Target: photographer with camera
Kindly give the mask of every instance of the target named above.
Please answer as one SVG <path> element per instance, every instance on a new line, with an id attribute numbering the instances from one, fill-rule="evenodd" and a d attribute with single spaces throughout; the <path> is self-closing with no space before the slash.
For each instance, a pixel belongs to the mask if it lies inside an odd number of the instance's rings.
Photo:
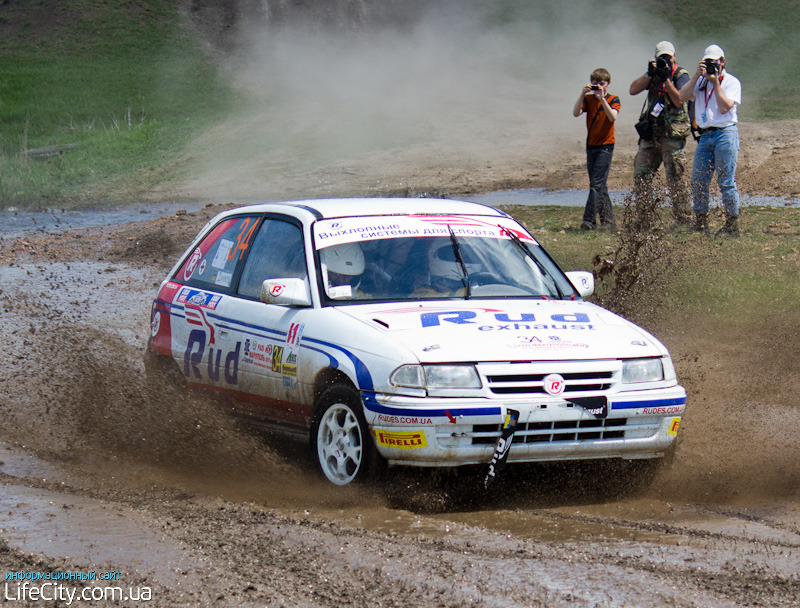
<path id="1" fill-rule="evenodd" d="M 584 85 L 573 109 L 573 116 L 577 117 L 586 112 L 587 132 L 586 148 L 587 152 L 587 166 L 590 185 L 589 192 L 581 225 L 581 230 L 594 230 L 597 225 L 597 216 L 599 215 L 601 227 L 614 230 L 616 226 L 610 197 L 608 193 L 607 184 L 615 142 L 615 122 L 621 107 L 619 97 L 608 93 L 611 78 L 609 72 L 603 68 L 597 68 L 590 76 L 590 84 Z"/>
<path id="2" fill-rule="evenodd" d="M 644 195 L 652 195 L 653 181 L 662 161 L 664 165 L 668 190 L 672 202 L 673 214 L 677 227 L 690 225 L 689 194 L 684 174 L 686 165 L 685 152 L 686 140 L 691 131 L 691 124 L 687 104 L 680 99 L 680 90 L 690 79 L 688 71 L 678 65 L 674 45 L 668 41 L 661 41 L 656 46 L 654 59 L 649 61 L 646 73 L 632 82 L 629 91 L 632 96 L 647 90 L 647 96 L 636 127 L 640 137 L 634 163 L 634 200 L 639 201 Z"/>
<path id="3" fill-rule="evenodd" d="M 735 179 L 739 147 L 737 106 L 741 103 L 741 82 L 725 70 L 726 63 L 723 50 L 717 45 L 710 45 L 706 49 L 695 74 L 680 90 L 681 100 L 695 99 L 695 116 L 700 136 L 694 159 L 692 178 L 692 195 L 695 218 L 695 229 L 702 232 L 708 232 L 709 191 L 712 175 L 716 170 L 717 180 L 721 193 L 725 216 L 725 222 L 717 235 L 738 236 L 739 195 Z"/>

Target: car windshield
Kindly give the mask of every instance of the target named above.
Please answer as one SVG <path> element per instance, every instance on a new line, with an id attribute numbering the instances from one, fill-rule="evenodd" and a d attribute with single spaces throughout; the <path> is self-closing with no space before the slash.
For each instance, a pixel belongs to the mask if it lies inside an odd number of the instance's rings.
<path id="1" fill-rule="evenodd" d="M 315 241 L 318 253 L 318 280 L 328 305 L 368 301 L 491 298 L 575 298 L 575 290 L 561 271 L 530 235 L 510 218 L 434 216 L 392 216 L 375 218 L 350 218 L 320 221 L 315 224 Z"/>

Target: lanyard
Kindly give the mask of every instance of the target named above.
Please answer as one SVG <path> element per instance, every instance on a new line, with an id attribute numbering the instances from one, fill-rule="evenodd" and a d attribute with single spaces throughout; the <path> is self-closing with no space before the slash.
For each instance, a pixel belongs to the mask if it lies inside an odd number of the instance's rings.
<path id="1" fill-rule="evenodd" d="M 709 87 L 707 86 L 710 81 L 707 78 L 704 84 L 703 92 L 704 96 L 705 106 L 707 108 L 712 95 L 714 94 L 714 87 L 712 86 L 709 92 Z M 721 85 L 725 75 L 721 75 L 719 79 L 720 86 Z"/>

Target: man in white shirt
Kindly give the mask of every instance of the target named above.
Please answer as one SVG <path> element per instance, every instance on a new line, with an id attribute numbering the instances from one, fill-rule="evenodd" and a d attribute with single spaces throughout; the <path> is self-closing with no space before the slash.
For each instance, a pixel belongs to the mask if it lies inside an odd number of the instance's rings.
<path id="1" fill-rule="evenodd" d="M 738 236 L 739 195 L 735 178 L 739 147 L 737 107 L 741 102 L 741 82 L 725 70 L 725 59 L 723 50 L 717 45 L 710 45 L 706 49 L 695 74 L 680 90 L 681 101 L 695 99 L 695 119 L 701 135 L 695 152 L 692 179 L 692 196 L 696 231 L 708 232 L 709 190 L 712 176 L 715 171 L 722 198 L 725 215 L 725 223 L 718 235 Z"/>

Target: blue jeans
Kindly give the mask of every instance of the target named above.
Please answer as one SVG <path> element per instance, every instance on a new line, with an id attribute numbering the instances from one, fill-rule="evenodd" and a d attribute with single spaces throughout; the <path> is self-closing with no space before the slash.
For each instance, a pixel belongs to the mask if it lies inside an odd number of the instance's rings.
<path id="1" fill-rule="evenodd" d="M 601 224 L 615 224 L 611 201 L 607 187 L 607 179 L 609 174 L 614 148 L 613 144 L 601 146 L 587 146 L 587 166 L 590 184 L 583 220 L 594 225 L 598 222 L 595 217 L 599 214 Z"/>
<path id="2" fill-rule="evenodd" d="M 735 179 L 739 147 L 739 137 L 737 125 L 732 125 L 720 129 L 703 133 L 700 138 L 695 152 L 692 179 L 692 190 L 693 208 L 695 212 L 707 213 L 709 209 L 709 191 L 711 179 L 715 169 L 725 212 L 732 216 L 739 216 L 739 195 Z"/>

